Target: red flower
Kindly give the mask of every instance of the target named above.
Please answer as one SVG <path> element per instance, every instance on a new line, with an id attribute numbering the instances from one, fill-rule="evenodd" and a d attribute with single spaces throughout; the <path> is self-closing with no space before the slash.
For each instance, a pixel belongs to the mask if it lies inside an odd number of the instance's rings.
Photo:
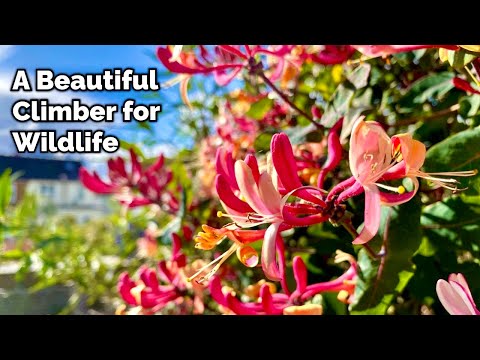
<path id="1" fill-rule="evenodd" d="M 96 172 L 91 173 L 85 168 L 81 166 L 79 174 L 80 180 L 85 187 L 91 191 L 100 194 L 114 194 L 119 201 L 131 208 L 141 206 L 152 204 L 157 204 L 163 206 L 167 211 L 174 212 L 178 211 L 179 206 L 178 201 L 175 197 L 172 192 L 166 189 L 167 185 L 172 181 L 172 172 L 164 168 L 164 159 L 163 154 L 159 156 L 156 162 L 144 171 L 135 152 L 130 148 L 131 164 L 131 171 L 127 172 L 124 159 L 120 157 L 114 158 L 108 160 L 108 174 L 110 182 L 103 181 Z"/>
<path id="2" fill-rule="evenodd" d="M 135 281 L 131 279 L 128 273 L 122 273 L 119 278 L 118 286 L 118 290 L 121 296 L 126 303 L 132 306 L 141 308 L 143 314 L 152 314 L 161 310 L 171 302 L 184 303 L 184 298 L 188 295 L 193 298 L 193 312 L 203 312 L 203 302 L 200 295 L 186 279 L 185 271 L 188 271 L 186 264 L 186 258 L 181 249 L 181 241 L 177 234 L 172 234 L 172 255 L 170 261 L 163 260 L 158 263 L 158 270 L 145 267 L 141 267 L 139 271 L 139 279 Z"/>
<path id="3" fill-rule="evenodd" d="M 296 289 L 290 293 L 287 288 L 285 293 L 272 293 L 273 284 L 263 283 L 260 288 L 258 295 L 258 301 L 250 302 L 241 302 L 230 288 L 222 287 L 220 278 L 216 277 L 212 278 L 209 287 L 212 298 L 220 305 L 235 314 L 240 315 L 299 315 L 304 314 L 311 315 L 322 314 L 322 309 L 321 305 L 311 304 L 305 303 L 317 294 L 328 292 L 339 292 L 338 299 L 343 302 L 351 303 L 355 288 L 355 284 L 357 276 L 357 264 L 355 260 L 351 255 L 338 251 L 334 262 L 348 261 L 350 265 L 349 269 L 342 275 L 336 279 L 330 281 L 307 285 L 307 269 L 302 259 L 298 256 L 293 259 L 293 266 L 294 278 L 296 282 Z"/>

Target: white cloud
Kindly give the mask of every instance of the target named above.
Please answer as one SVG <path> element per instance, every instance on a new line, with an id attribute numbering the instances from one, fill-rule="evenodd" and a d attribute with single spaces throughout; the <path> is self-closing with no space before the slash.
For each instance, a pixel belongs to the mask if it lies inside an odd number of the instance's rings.
<path id="1" fill-rule="evenodd" d="M 0 62 L 9 57 L 13 52 L 15 47 L 12 45 L 0 45 Z"/>

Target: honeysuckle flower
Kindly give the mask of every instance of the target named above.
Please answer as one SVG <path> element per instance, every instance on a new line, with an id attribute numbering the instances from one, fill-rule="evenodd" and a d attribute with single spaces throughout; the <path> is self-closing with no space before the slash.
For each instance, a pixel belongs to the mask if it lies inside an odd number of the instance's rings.
<path id="1" fill-rule="evenodd" d="M 117 200 L 123 204 L 131 208 L 153 204 L 158 204 L 167 211 L 172 212 L 176 212 L 179 206 L 178 201 L 170 190 L 166 189 L 167 185 L 172 181 L 172 173 L 164 168 L 164 159 L 163 154 L 159 156 L 155 163 L 144 170 L 134 150 L 130 148 L 131 166 L 131 170 L 127 172 L 124 159 L 120 157 L 114 158 L 108 160 L 108 174 L 110 182 L 103 181 L 95 171 L 91 173 L 85 168 L 81 167 L 79 171 L 79 176 L 80 180 L 85 187 L 91 191 L 100 194 L 114 194 Z"/>
<path id="2" fill-rule="evenodd" d="M 392 155 L 392 143 L 390 138 L 383 129 L 379 123 L 370 121 L 365 121 L 361 117 L 355 124 L 353 128 L 350 140 L 349 161 L 350 168 L 354 179 L 349 186 L 335 201 L 338 202 L 351 195 L 365 192 L 365 203 L 364 226 L 358 236 L 353 242 L 355 244 L 362 244 L 367 242 L 373 238 L 378 231 L 380 223 L 381 198 L 379 187 L 395 191 L 401 194 L 405 192 L 404 187 L 394 188 L 378 183 L 382 176 L 396 164 L 396 159 Z M 404 199 L 395 202 L 398 204 L 407 201 L 409 199 Z M 344 186 L 344 183 L 337 186 Z"/>
<path id="3" fill-rule="evenodd" d="M 380 224 L 380 205 L 392 206 L 399 205 L 408 201 L 415 195 L 419 188 L 418 177 L 431 181 L 436 185 L 455 191 L 461 190 L 455 184 L 459 182 L 452 178 L 443 178 L 439 176 L 472 176 L 476 174 L 477 170 L 469 171 L 434 173 L 426 173 L 421 171 L 426 155 L 426 148 L 421 142 L 414 140 L 410 134 L 400 134 L 390 138 L 383 129 L 379 123 L 371 121 L 365 121 L 361 118 L 355 124 L 351 134 L 349 156 L 350 167 L 353 177 L 346 180 L 335 186 L 327 196 L 327 201 L 332 201 L 335 197 L 335 204 L 339 204 L 349 198 L 365 192 L 365 213 L 364 226 L 359 235 L 352 243 L 357 244 L 364 244 L 373 238 L 377 232 Z M 407 192 L 403 186 L 391 187 L 378 182 L 405 178 L 409 178 L 413 185 L 413 190 Z M 391 191 L 391 193 L 381 192 L 378 187 Z"/>
<path id="4" fill-rule="evenodd" d="M 79 171 L 79 176 L 80 180 L 85 187 L 91 191 L 100 194 L 112 194 L 117 193 L 123 189 L 121 188 L 137 186 L 142 174 L 142 169 L 137 156 L 133 149 L 129 150 L 131 161 L 131 168 L 130 172 L 127 172 L 124 159 L 120 157 L 108 159 L 108 174 L 110 181 L 109 183 L 102 180 L 96 172 L 90 173 L 85 167 L 81 167 Z"/>
<path id="5" fill-rule="evenodd" d="M 235 292 L 230 288 L 226 287 L 222 287 L 220 278 L 216 277 L 212 278 L 209 287 L 213 299 L 224 308 L 227 308 L 235 314 L 242 315 L 264 315 L 268 314 L 275 315 L 320 315 L 324 312 L 320 305 L 308 303 L 315 295 L 327 292 L 338 292 L 338 299 L 343 302 L 351 303 L 355 287 L 357 272 L 357 265 L 355 260 L 351 255 L 338 251 L 334 262 L 338 262 L 348 261 L 350 265 L 349 269 L 342 275 L 338 278 L 330 281 L 307 285 L 307 269 L 301 257 L 294 257 L 293 262 L 293 270 L 296 283 L 296 290 L 290 293 L 276 293 L 274 285 L 266 282 L 247 288 L 248 292 L 248 297 L 254 300 L 257 296 L 259 301 L 247 302 L 243 302 L 237 298 Z M 259 289 L 256 288 L 260 285 Z"/>
<path id="6" fill-rule="evenodd" d="M 364 55 L 370 58 L 389 55 L 397 53 L 405 52 L 422 49 L 435 48 L 444 48 L 452 50 L 457 50 L 459 46 L 453 45 L 353 45 L 353 47 Z"/>
<path id="7" fill-rule="evenodd" d="M 198 289 L 194 289 L 190 283 L 186 280 L 186 272 L 189 274 L 197 268 L 186 267 L 186 258 L 181 249 L 181 241 L 177 234 L 172 234 L 172 255 L 169 261 L 163 260 L 158 263 L 158 271 L 144 266 L 139 269 L 139 279 L 135 281 L 130 278 L 129 274 L 125 272 L 120 275 L 118 285 L 118 290 L 123 299 L 128 305 L 141 308 L 143 314 L 153 314 L 165 308 L 169 303 L 173 302 L 180 304 L 184 304 L 184 297 L 188 295 L 193 298 L 193 311 L 203 310 L 203 303 L 201 304 L 201 295 Z"/>
<path id="8" fill-rule="evenodd" d="M 412 138 L 412 134 L 400 134 L 392 137 L 392 141 L 393 151 L 401 155 L 397 160 L 403 160 L 391 174 L 387 174 L 387 177 L 393 177 L 404 169 L 404 174 L 414 182 L 415 192 L 418 188 L 418 181 L 416 178 L 423 178 L 438 186 L 446 188 L 452 191 L 459 191 L 465 189 L 458 189 L 456 184 L 460 183 L 456 179 L 450 178 L 444 178 L 440 176 L 446 176 L 467 177 L 477 175 L 477 170 L 450 172 L 426 173 L 420 170 L 425 160 L 426 154 L 426 148 L 424 144 L 419 141 Z"/>
<path id="9" fill-rule="evenodd" d="M 199 46 L 200 52 L 198 55 L 193 52 L 189 52 L 179 51 L 178 48 L 160 47 L 157 50 L 157 56 L 160 61 L 170 72 L 180 74 L 179 76 L 162 85 L 166 87 L 179 83 L 183 102 L 191 107 L 187 94 L 188 81 L 194 74 L 213 74 L 217 84 L 221 86 L 226 86 L 239 74 L 242 69 L 247 68 L 251 65 L 251 60 L 258 54 L 269 56 L 274 56 L 280 60 L 270 78 L 273 82 L 280 76 L 283 65 L 282 57 L 286 55 L 292 46 L 281 46 L 274 49 L 270 49 L 256 45 L 252 47 L 248 45 L 241 46 L 233 45 L 219 45 L 214 47 L 213 54 L 206 46 Z"/>
<path id="10" fill-rule="evenodd" d="M 457 274 L 451 273 L 448 278 L 448 282 L 442 279 L 437 280 L 436 289 L 437 295 L 445 309 L 452 315 L 480 315 L 480 312 L 477 308 L 472 296 L 467 282 L 464 276 L 460 273 Z"/>
<path id="11" fill-rule="evenodd" d="M 283 250 L 283 241 L 280 234 L 283 230 L 296 226 L 306 226 L 325 221 L 329 218 L 321 212 L 325 204 L 318 189 L 303 186 L 299 179 L 291 145 L 286 134 L 277 134 L 272 137 L 271 148 L 271 166 L 267 166 L 267 170 L 260 172 L 256 158 L 249 153 L 244 160 L 234 160 L 230 152 L 223 148 L 218 149 L 216 159 L 216 165 L 217 173 L 215 185 L 221 203 L 226 212 L 218 212 L 218 216 L 230 218 L 233 222 L 221 229 L 215 229 L 205 226 L 204 231 L 196 237 L 197 247 L 204 249 L 211 249 L 226 237 L 234 242 L 230 249 L 220 257 L 214 260 L 217 264 L 202 281 L 212 276 L 218 268 L 233 252 L 238 251 L 237 255 L 242 262 L 248 266 L 256 266 L 256 262 L 248 259 L 259 259 L 253 249 L 244 245 L 251 241 L 250 235 L 255 234 L 255 241 L 263 238 L 261 264 L 267 278 L 274 280 L 283 280 L 284 257 Z M 237 235 L 243 233 L 238 229 L 255 227 L 266 224 L 270 225 L 266 230 L 258 231 L 254 230 L 248 234 L 250 238 L 246 241 Z M 296 196 L 310 203 L 287 203 L 289 196 Z"/>

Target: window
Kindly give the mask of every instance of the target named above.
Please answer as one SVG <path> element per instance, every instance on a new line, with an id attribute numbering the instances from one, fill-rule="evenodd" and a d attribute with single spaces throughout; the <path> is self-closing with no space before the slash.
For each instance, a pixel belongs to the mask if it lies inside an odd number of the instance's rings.
<path id="1" fill-rule="evenodd" d="M 49 197 L 53 197 L 54 193 L 54 189 L 53 185 L 42 184 L 40 188 L 40 192 L 42 196 Z"/>

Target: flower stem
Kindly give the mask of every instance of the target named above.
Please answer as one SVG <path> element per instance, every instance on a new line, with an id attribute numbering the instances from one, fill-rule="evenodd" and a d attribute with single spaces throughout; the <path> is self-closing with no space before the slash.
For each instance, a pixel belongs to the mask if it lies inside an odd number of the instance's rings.
<path id="1" fill-rule="evenodd" d="M 354 240 L 355 239 L 359 236 L 356 230 L 353 226 L 351 222 L 352 221 L 341 221 L 340 223 L 352 236 Z M 362 244 L 362 245 L 367 252 L 372 258 L 376 259 L 381 258 L 385 255 L 383 251 L 381 250 L 378 254 L 374 252 L 372 248 L 367 244 Z"/>
<path id="2" fill-rule="evenodd" d="M 414 118 L 410 118 L 402 120 L 400 120 L 395 124 L 390 126 L 395 127 L 413 124 L 418 122 L 419 121 L 431 120 L 455 113 L 459 110 L 460 106 L 459 104 L 457 104 L 450 106 L 451 107 L 439 111 L 426 116 L 419 116 Z"/>

